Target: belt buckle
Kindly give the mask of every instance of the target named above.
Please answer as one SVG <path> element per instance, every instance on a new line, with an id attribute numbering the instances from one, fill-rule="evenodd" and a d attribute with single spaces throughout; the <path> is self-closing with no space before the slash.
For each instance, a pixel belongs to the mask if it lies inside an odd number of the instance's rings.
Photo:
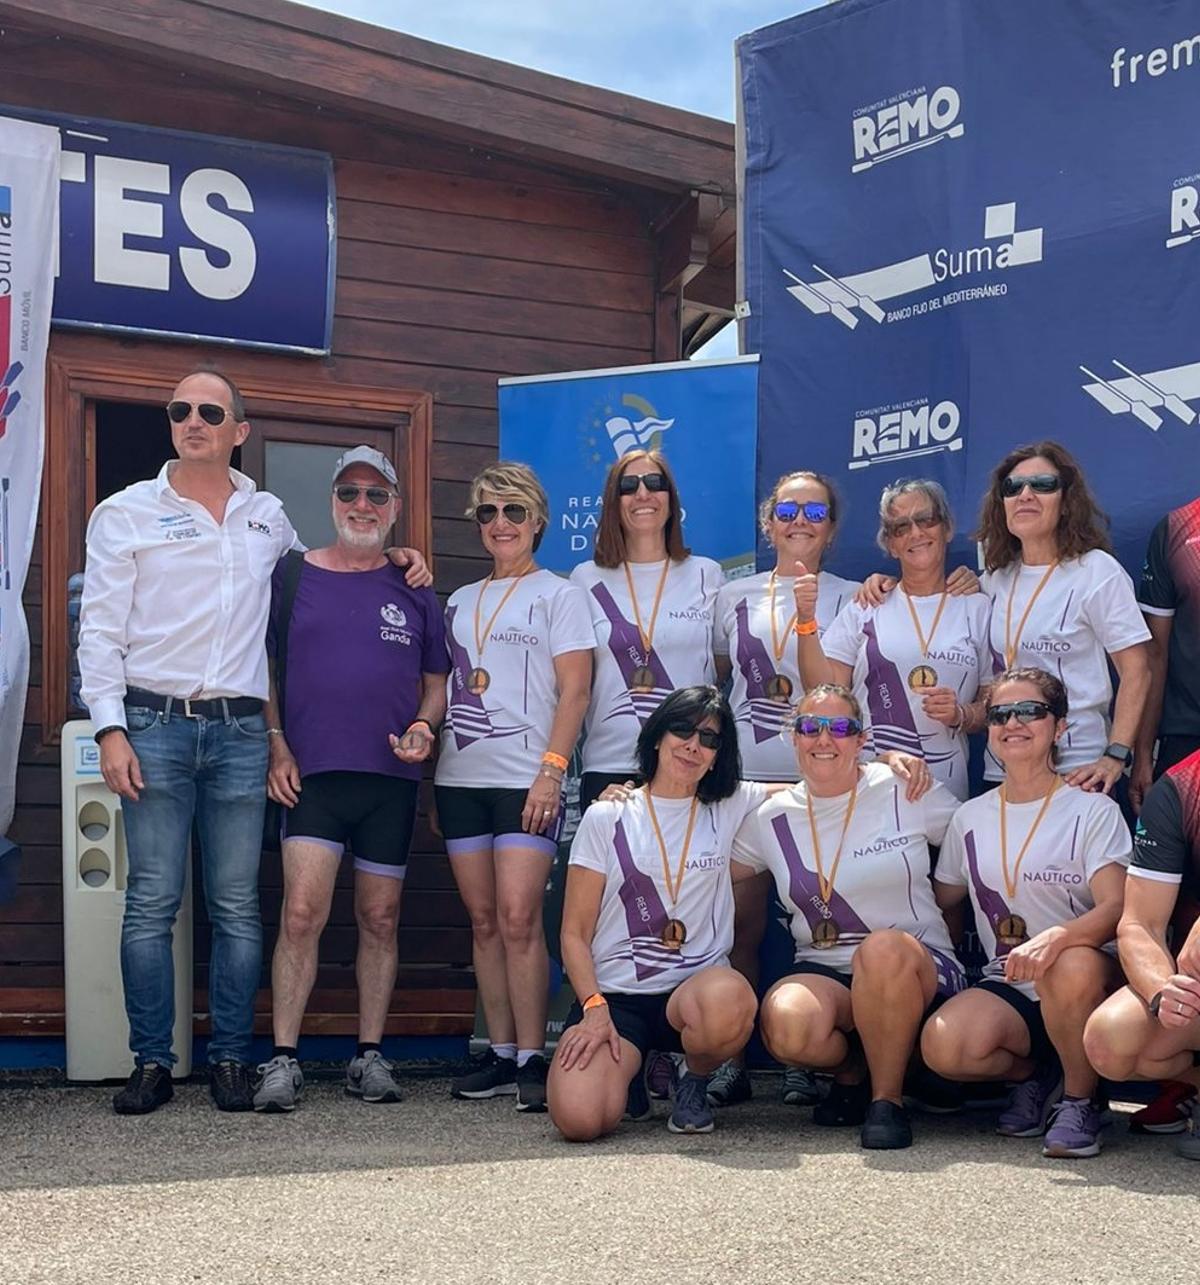
<path id="1" fill-rule="evenodd" d="M 203 716 L 198 713 L 193 713 L 191 709 L 192 698 L 183 698 L 182 702 L 184 709 L 184 718 L 199 720 Z"/>

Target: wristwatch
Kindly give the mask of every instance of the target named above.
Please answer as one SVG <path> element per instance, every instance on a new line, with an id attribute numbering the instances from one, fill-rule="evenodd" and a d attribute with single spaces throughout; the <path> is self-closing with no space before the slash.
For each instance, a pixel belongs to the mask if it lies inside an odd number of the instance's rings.
<path id="1" fill-rule="evenodd" d="M 1134 756 L 1131 747 L 1117 742 L 1112 742 L 1107 745 L 1103 752 L 1103 756 L 1112 758 L 1120 762 L 1124 767 L 1131 764 Z"/>
<path id="2" fill-rule="evenodd" d="M 1149 1001 L 1148 1006 L 1149 1013 L 1153 1018 L 1158 1018 L 1163 998 L 1164 993 L 1161 989 L 1153 995 Z"/>

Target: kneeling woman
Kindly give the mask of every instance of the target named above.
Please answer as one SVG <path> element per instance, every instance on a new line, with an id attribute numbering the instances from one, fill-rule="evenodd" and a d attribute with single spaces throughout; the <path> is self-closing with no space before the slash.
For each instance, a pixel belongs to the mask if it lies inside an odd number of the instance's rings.
<path id="1" fill-rule="evenodd" d="M 983 980 L 941 1008 L 924 1029 L 921 1050 L 930 1068 L 954 1079 L 1014 1082 L 1008 1106 L 998 1119 L 998 1132 L 1013 1137 L 1045 1136 L 1043 1155 L 1080 1158 L 1098 1154 L 1101 1110 L 1095 1099 L 1099 1079 L 1084 1054 L 1083 1033 L 1089 1015 L 1120 982 L 1113 939 L 1121 909 L 1132 840 L 1116 803 L 1106 795 L 1070 786 L 1056 773 L 1057 742 L 1067 729 L 1068 698 L 1060 679 L 1038 668 L 1013 668 L 996 677 L 986 711 L 989 751 L 1005 766 L 1006 784 L 964 804 L 953 817 L 935 872 L 935 889 L 944 908 L 970 897 L 980 942 L 988 957 Z"/>
<path id="2" fill-rule="evenodd" d="M 735 882 L 769 869 L 791 921 L 796 947 L 794 971 L 774 985 L 763 1000 L 759 1023 L 768 1050 L 784 1064 L 835 1073 L 829 1097 L 814 1109 L 814 1122 L 825 1125 L 862 1125 L 862 1146 L 889 1149 L 910 1146 L 913 1134 L 902 1101 L 903 1081 L 925 1017 L 934 1006 L 966 985 L 931 884 L 929 845 L 940 843 L 958 802 L 945 786 L 935 785 L 917 801 L 909 801 L 904 783 L 883 763 L 858 764 L 865 736 L 858 703 L 847 687 L 829 684 L 813 687 L 799 704 L 793 737 L 803 781 L 766 801 L 736 836 L 732 874 Z"/>
<path id="3" fill-rule="evenodd" d="M 622 802 L 599 802 L 585 812 L 571 848 L 561 932 L 563 962 L 579 1001 L 570 1014 L 549 1073 L 548 1104 L 553 1123 L 568 1140 L 588 1141 L 614 1130 L 626 1112 L 642 1119 L 650 1110 L 640 1069 L 647 1050 L 684 1052 L 686 1060 L 667 1127 L 677 1133 L 709 1132 L 714 1120 L 706 1101 L 707 1075 L 744 1046 L 752 1030 L 757 1000 L 748 982 L 729 966 L 734 911 L 727 859 L 734 835 L 746 816 L 765 799 L 769 786 L 739 782 L 740 767 L 735 728 L 727 702 L 713 686 L 695 686 L 674 691 L 647 719 L 637 740 L 638 773 L 647 783 Z"/>

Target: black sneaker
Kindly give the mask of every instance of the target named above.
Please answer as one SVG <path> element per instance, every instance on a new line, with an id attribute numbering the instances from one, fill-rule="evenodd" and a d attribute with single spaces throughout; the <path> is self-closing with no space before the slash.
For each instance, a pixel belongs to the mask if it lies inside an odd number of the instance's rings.
<path id="1" fill-rule="evenodd" d="M 652 1110 L 646 1083 L 646 1067 L 644 1063 L 629 1083 L 626 1107 L 623 1120 L 635 1122 L 643 1122 L 651 1117 Z"/>
<path id="2" fill-rule="evenodd" d="M 130 1076 L 124 1088 L 115 1094 L 112 1100 L 113 1109 L 117 1114 L 128 1115 L 149 1114 L 173 1098 L 173 1087 L 169 1068 L 156 1063 L 145 1063 L 137 1066 Z"/>
<path id="3" fill-rule="evenodd" d="M 912 1145 L 913 1137 L 908 1113 L 905 1108 L 887 1100 L 881 1100 L 870 1103 L 861 1132 L 861 1146 L 865 1149 L 903 1149 Z"/>
<path id="4" fill-rule="evenodd" d="M 540 1054 L 534 1054 L 516 1072 L 517 1110 L 523 1112 L 544 1112 L 546 1108 L 546 1086 L 548 1067 L 545 1058 Z"/>
<path id="5" fill-rule="evenodd" d="M 475 1063 L 472 1070 L 452 1081 L 450 1091 L 454 1098 L 471 1100 L 489 1098 L 499 1095 L 513 1094 L 517 1092 L 517 1071 L 515 1059 L 501 1058 L 490 1048 Z"/>
<path id="6" fill-rule="evenodd" d="M 813 1118 L 814 1124 L 827 1127 L 861 1126 L 866 1118 L 870 1095 L 869 1081 L 865 1080 L 861 1083 L 850 1085 L 833 1082 L 826 1098 L 814 1107 Z"/>
<path id="7" fill-rule="evenodd" d="M 253 1110 L 253 1088 L 249 1066 L 235 1060 L 225 1060 L 212 1065 L 210 1069 L 210 1095 L 217 1109 L 228 1112 L 247 1112 Z"/>

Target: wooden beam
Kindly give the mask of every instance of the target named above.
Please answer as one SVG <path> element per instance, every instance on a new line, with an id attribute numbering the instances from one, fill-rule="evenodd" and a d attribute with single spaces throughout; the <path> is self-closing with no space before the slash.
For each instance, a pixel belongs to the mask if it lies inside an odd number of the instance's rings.
<path id="1" fill-rule="evenodd" d="M 733 268 L 719 268 L 710 264 L 693 276 L 684 289 L 684 306 L 694 306 L 729 317 L 733 317 L 736 298 L 736 274 Z"/>
<path id="2" fill-rule="evenodd" d="M 109 49 L 115 77 L 125 55 L 146 56 L 177 65 L 181 76 L 244 85 L 250 111 L 253 93 L 281 94 L 349 115 L 660 190 L 698 190 L 733 195 L 735 184 L 732 125 L 434 45 L 280 0 L 19 0 L 0 0 L 0 27 L 12 22 Z"/>
<path id="3" fill-rule="evenodd" d="M 656 298 L 654 334 L 654 362 L 679 361 L 683 355 L 681 343 L 681 291 L 677 288 L 660 291 Z"/>

